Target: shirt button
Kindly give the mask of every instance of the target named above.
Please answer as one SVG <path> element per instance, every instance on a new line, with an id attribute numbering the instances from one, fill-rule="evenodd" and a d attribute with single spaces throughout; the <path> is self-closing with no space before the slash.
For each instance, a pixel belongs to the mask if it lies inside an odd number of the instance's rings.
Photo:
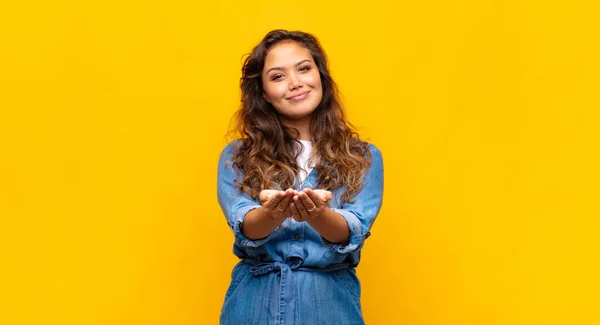
<path id="1" fill-rule="evenodd" d="M 300 234 L 296 234 L 294 237 L 295 240 L 300 240 L 301 239 L 301 235 Z"/>

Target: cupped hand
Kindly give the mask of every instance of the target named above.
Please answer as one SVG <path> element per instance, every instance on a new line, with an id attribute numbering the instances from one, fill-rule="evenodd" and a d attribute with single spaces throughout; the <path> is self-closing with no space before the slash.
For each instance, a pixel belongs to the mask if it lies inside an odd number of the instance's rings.
<path id="1" fill-rule="evenodd" d="M 266 213 L 271 217 L 275 219 L 283 219 L 288 217 L 292 215 L 290 208 L 290 202 L 294 196 L 297 192 L 292 189 L 287 189 L 286 191 L 270 190 L 264 190 L 260 192 L 259 196 L 259 200 L 261 205 Z"/>
<path id="2" fill-rule="evenodd" d="M 329 202 L 332 198 L 332 194 L 330 191 L 324 190 L 303 189 L 303 190 L 293 195 L 292 202 L 288 205 L 294 219 L 299 222 L 305 221 L 309 221 L 320 216 L 327 208 Z"/>

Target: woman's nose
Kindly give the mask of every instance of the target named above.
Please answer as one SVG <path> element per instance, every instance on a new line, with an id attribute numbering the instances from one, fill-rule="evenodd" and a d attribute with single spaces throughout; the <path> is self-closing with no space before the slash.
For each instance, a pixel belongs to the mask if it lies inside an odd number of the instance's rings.
<path id="1" fill-rule="evenodd" d="M 291 74 L 289 77 L 289 89 L 292 90 L 302 86 L 302 81 L 300 77 L 296 74 Z"/>

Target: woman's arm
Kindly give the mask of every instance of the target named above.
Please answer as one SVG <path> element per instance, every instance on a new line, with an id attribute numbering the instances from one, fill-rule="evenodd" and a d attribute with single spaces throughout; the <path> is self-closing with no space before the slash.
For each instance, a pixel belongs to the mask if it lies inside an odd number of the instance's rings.
<path id="1" fill-rule="evenodd" d="M 332 243 L 344 245 L 348 244 L 350 233 L 346 220 L 339 214 L 327 208 L 326 208 L 320 216 L 309 221 L 308 222 L 316 231 L 320 233 L 323 238 Z"/>
<path id="2" fill-rule="evenodd" d="M 280 218 L 265 218 L 266 212 L 263 206 L 270 199 L 274 201 L 280 195 L 274 195 L 277 191 L 267 191 L 261 192 L 261 200 L 254 199 L 240 190 L 236 183 L 237 174 L 231 163 L 232 156 L 233 157 L 238 143 L 235 141 L 227 145 L 220 155 L 218 166 L 217 196 L 219 204 L 228 223 L 235 237 L 237 243 L 242 246 L 254 247 L 258 247 L 266 243 L 271 238 L 269 236 L 278 225 L 273 219 L 278 219 Z M 276 221 L 280 224 L 286 218 L 281 219 Z M 288 212 L 288 216 L 292 214 Z M 249 217 L 247 221 L 245 217 Z"/>

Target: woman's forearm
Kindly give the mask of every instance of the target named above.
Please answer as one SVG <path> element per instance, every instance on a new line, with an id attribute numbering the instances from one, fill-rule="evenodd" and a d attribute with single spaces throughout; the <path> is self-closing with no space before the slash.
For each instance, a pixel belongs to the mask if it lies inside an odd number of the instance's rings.
<path id="1" fill-rule="evenodd" d="M 263 207 L 251 210 L 247 213 L 242 224 L 242 232 L 247 239 L 256 240 L 261 239 L 266 237 L 270 234 L 280 225 L 281 225 L 286 218 L 274 218 L 266 213 Z"/>
<path id="2" fill-rule="evenodd" d="M 326 207 L 318 218 L 313 218 L 307 222 L 329 242 L 343 245 L 348 244 L 350 233 L 346 220 L 339 214 Z"/>

